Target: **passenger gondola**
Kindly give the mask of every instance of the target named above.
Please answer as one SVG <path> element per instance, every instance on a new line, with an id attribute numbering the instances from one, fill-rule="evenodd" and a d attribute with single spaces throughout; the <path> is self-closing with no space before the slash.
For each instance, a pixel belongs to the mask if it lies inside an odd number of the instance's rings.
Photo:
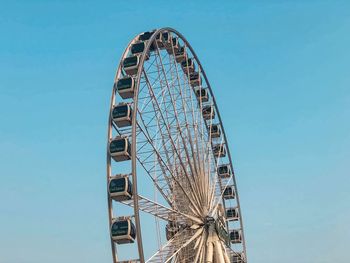
<path id="1" fill-rule="evenodd" d="M 211 137 L 212 138 L 217 138 L 221 136 L 221 129 L 219 125 L 218 124 L 214 124 L 208 129 L 210 129 Z"/>
<path id="2" fill-rule="evenodd" d="M 187 55 L 186 48 L 183 46 L 181 46 L 175 53 L 175 58 L 176 62 L 180 63 L 184 61 L 186 59 Z"/>
<path id="3" fill-rule="evenodd" d="M 232 259 L 231 262 L 234 263 L 242 263 L 246 262 L 244 260 L 244 255 L 242 253 L 238 253 L 234 255 L 232 255 Z"/>
<path id="4" fill-rule="evenodd" d="M 203 88 L 199 87 L 201 88 L 196 89 L 195 93 L 198 100 L 202 102 L 207 102 L 209 99 L 208 89 L 207 88 Z"/>
<path id="5" fill-rule="evenodd" d="M 122 137 L 118 136 L 111 141 L 109 147 L 109 151 L 112 158 L 117 162 L 123 161 L 131 159 L 131 145 L 127 137 Z"/>
<path id="6" fill-rule="evenodd" d="M 132 123 L 132 109 L 130 104 L 126 103 L 119 103 L 118 105 L 114 106 L 112 113 L 112 118 L 114 123 L 119 127 L 123 127 L 130 126 Z"/>
<path id="7" fill-rule="evenodd" d="M 163 33 L 159 33 L 156 37 L 156 46 L 160 49 L 164 49 L 165 45 L 164 47 L 163 36 L 163 35 L 165 32 Z"/>
<path id="8" fill-rule="evenodd" d="M 234 187 L 232 186 L 227 186 L 224 191 L 223 195 L 224 199 L 233 199 L 235 198 L 235 194 Z"/>
<path id="9" fill-rule="evenodd" d="M 156 37 L 156 41 L 158 48 L 163 49 L 163 48 L 171 46 L 171 34 L 168 32 L 163 32 L 159 34 Z"/>
<path id="10" fill-rule="evenodd" d="M 116 84 L 115 85 L 116 89 L 121 97 L 124 99 L 131 98 L 134 96 L 135 83 L 134 79 L 130 76 L 126 76 L 118 80 Z"/>
<path id="11" fill-rule="evenodd" d="M 190 84 L 193 88 L 201 85 L 202 81 L 201 77 L 199 73 L 200 72 L 194 72 L 190 74 L 189 79 Z"/>
<path id="12" fill-rule="evenodd" d="M 204 106 L 202 110 L 202 114 L 204 119 L 206 120 L 213 119 L 215 118 L 215 114 L 214 107 L 210 105 L 206 105 L 208 106 Z"/>
<path id="13" fill-rule="evenodd" d="M 237 221 L 239 218 L 239 211 L 237 207 L 234 208 L 230 207 L 232 208 L 227 208 L 226 211 L 226 219 L 229 221 Z"/>
<path id="14" fill-rule="evenodd" d="M 112 240 L 118 244 L 134 243 L 136 236 L 136 230 L 134 225 L 131 219 L 129 218 L 125 218 L 123 219 L 118 219 L 113 222 L 111 228 L 111 232 Z"/>
<path id="15" fill-rule="evenodd" d="M 220 178 L 227 178 L 231 177 L 232 173 L 232 171 L 230 165 L 224 164 L 222 165 L 221 165 L 217 168 L 217 172 Z"/>
<path id="16" fill-rule="evenodd" d="M 132 184 L 129 178 L 125 175 L 123 176 L 112 177 L 109 183 L 109 193 L 111 198 L 116 201 L 121 201 L 128 200 L 132 198 Z"/>
<path id="17" fill-rule="evenodd" d="M 224 145 L 222 144 L 217 144 L 219 145 L 214 145 L 213 148 L 213 153 L 215 157 L 225 157 L 226 155 L 226 150 Z"/>
<path id="18" fill-rule="evenodd" d="M 142 33 L 139 37 L 139 41 L 146 41 L 150 39 L 154 33 L 156 31 L 149 31 Z"/>
<path id="19" fill-rule="evenodd" d="M 189 73 L 193 73 L 195 71 L 195 67 L 194 60 L 190 58 L 188 58 L 188 59 L 181 62 L 181 66 L 183 70 L 185 75 L 187 75 Z"/>
<path id="20" fill-rule="evenodd" d="M 140 42 L 133 44 L 130 49 L 132 54 L 135 55 L 139 55 L 143 53 L 145 49 L 146 45 L 146 42 Z M 149 50 L 146 55 L 145 59 L 148 60 L 150 55 L 150 54 Z"/>
<path id="21" fill-rule="evenodd" d="M 239 230 L 231 230 L 230 233 L 230 239 L 231 243 L 236 244 L 240 243 L 242 242 L 242 238 L 241 231 Z"/>
<path id="22" fill-rule="evenodd" d="M 168 53 L 171 54 L 176 53 L 178 51 L 179 47 L 179 39 L 177 37 L 173 37 L 170 45 L 166 45 L 165 47 Z"/>
<path id="23" fill-rule="evenodd" d="M 123 68 L 125 72 L 129 75 L 135 75 L 137 73 L 140 60 L 140 57 L 135 55 L 133 56 L 128 57 L 123 60 Z"/>

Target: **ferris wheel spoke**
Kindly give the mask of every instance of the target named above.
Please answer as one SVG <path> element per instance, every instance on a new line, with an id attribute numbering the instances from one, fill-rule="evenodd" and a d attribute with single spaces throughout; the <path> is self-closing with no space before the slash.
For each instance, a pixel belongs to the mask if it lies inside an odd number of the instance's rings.
<path id="1" fill-rule="evenodd" d="M 167 90 L 170 96 L 172 108 L 176 119 L 176 123 L 179 134 L 179 136 L 181 139 L 185 150 L 185 154 L 188 164 L 188 166 L 190 170 L 190 176 L 192 177 L 188 177 L 188 172 L 187 174 L 188 186 L 190 187 L 192 195 L 194 198 L 198 206 L 201 204 L 200 199 L 198 196 L 198 190 L 195 183 L 196 174 L 194 170 L 193 164 L 191 160 L 187 145 L 192 143 L 189 141 L 187 142 L 184 138 L 182 131 L 180 127 L 180 123 L 177 109 L 176 109 L 174 100 L 173 95 L 171 92 L 168 78 L 166 74 L 161 56 L 159 54 L 159 49 L 157 49 L 157 52 L 159 60 L 160 61 L 156 63 L 161 66 L 159 66 L 160 70 L 159 75 L 163 74 L 164 78 L 164 81 L 167 88 Z M 184 166 L 184 163 L 183 158 L 179 158 L 179 161 L 182 166 Z"/>
<path id="2" fill-rule="evenodd" d="M 171 239 L 159 250 L 148 260 L 147 259 L 146 263 L 167 263 L 169 262 L 185 248 L 195 240 L 196 240 L 203 230 L 203 228 L 197 229 L 199 230 L 194 231 L 191 229 L 187 228 L 179 232 Z"/>
<path id="3" fill-rule="evenodd" d="M 137 124 L 139 128 L 143 133 L 146 138 L 146 140 L 145 144 L 149 143 L 148 144 L 152 146 L 151 152 L 156 154 L 157 158 L 161 161 L 160 164 L 164 167 L 170 172 L 171 172 L 170 168 L 168 167 L 166 163 L 163 159 L 162 155 L 159 150 L 155 147 L 154 142 L 153 144 L 154 140 L 151 137 L 151 136 L 147 128 L 142 128 L 142 127 L 138 121 Z M 145 124 L 141 114 L 139 114 L 143 127 L 147 127 Z M 140 151 L 141 148 L 137 150 Z"/>
<path id="4" fill-rule="evenodd" d="M 204 158 L 205 155 L 201 153 L 201 149 L 203 153 L 204 153 L 204 149 L 203 145 L 205 144 L 203 129 L 201 133 L 198 129 L 198 119 L 202 122 L 203 119 L 201 114 L 199 114 L 195 117 L 193 102 L 192 97 L 191 98 L 191 107 L 190 107 L 192 114 L 192 121 L 194 129 L 194 133 L 193 136 L 194 138 L 197 151 L 195 153 L 192 146 L 191 150 L 192 148 L 193 158 L 194 160 L 198 159 L 198 163 L 197 167 L 201 170 L 203 175 L 205 175 L 203 167 L 205 166 L 205 161 L 203 157 L 203 160 L 200 158 L 201 154 Z M 191 86 L 189 80 L 189 71 L 187 71 L 187 75 L 184 78 L 184 87 L 188 87 L 189 92 L 191 97 L 193 92 L 192 93 Z M 207 189 L 208 181 L 205 185 L 205 180 L 202 180 L 201 184 L 200 184 L 203 194 L 203 196 L 206 196 L 207 191 L 204 190 Z M 186 104 L 188 108 L 188 103 L 184 103 L 184 99 L 182 99 L 182 105 L 185 111 L 186 111 Z M 193 134 L 188 134 L 190 135 L 188 136 L 191 141 L 192 135 Z M 178 77 L 178 75 L 177 64 L 176 66 L 176 73 Z M 181 86 L 180 81 L 179 81 L 179 86 L 181 91 Z M 201 101 L 200 102 L 200 109 L 202 108 Z M 200 143 L 202 147 L 200 147 L 198 141 L 202 142 Z M 200 140 L 198 134 L 202 134 L 201 135 Z M 190 145 L 193 145 L 192 141 Z M 186 114 L 185 113 L 185 117 L 186 119 Z M 188 124 L 187 119 L 186 121 Z"/>
<path id="5" fill-rule="evenodd" d="M 172 203 L 171 198 L 170 200 L 169 195 L 171 192 L 171 188 L 167 188 L 160 186 L 158 182 L 153 178 L 152 171 L 153 173 L 155 169 L 154 166 L 150 167 L 149 168 L 145 160 L 147 159 L 145 159 L 141 160 L 141 154 L 138 154 L 136 158 L 141 165 L 147 173 L 153 182 L 158 191 L 159 191 L 168 204 L 171 205 Z M 165 174 L 164 168 L 165 167 L 161 166 L 162 174 Z M 152 142 L 150 145 L 154 146 L 153 145 Z M 161 156 L 159 156 L 158 159 L 161 158 Z M 153 163 L 153 160 L 152 162 L 149 163 Z M 158 162 L 161 163 L 161 161 Z M 164 179 L 167 180 L 167 178 Z M 166 184 L 169 185 L 169 183 Z M 153 151 L 152 154 L 153 156 Z"/>
<path id="6" fill-rule="evenodd" d="M 197 186 L 196 188 L 196 192 L 198 192 L 200 196 L 206 195 L 206 202 L 209 207 L 209 205 L 210 195 L 208 195 L 204 194 L 209 192 L 204 190 L 209 188 L 209 177 L 207 183 L 201 182 L 203 183 L 199 184 L 196 182 L 195 186 Z M 180 95 L 182 98 L 182 108 L 184 112 L 186 127 L 188 131 L 188 123 L 186 111 L 186 106 L 185 108 L 186 103 L 184 103 L 183 95 L 181 91 L 181 85 L 179 80 L 178 71 L 177 72 L 177 80 L 180 93 Z M 192 135 L 189 131 L 186 137 L 190 139 L 189 143 L 191 147 L 192 153 L 192 158 L 195 163 L 196 159 L 196 155 L 193 149 Z M 196 153 L 197 153 L 198 160 L 200 160 L 199 155 L 200 157 L 200 151 L 198 145 L 198 132 L 195 135 L 195 139 L 197 139 L 196 144 L 198 149 Z M 168 81 L 165 73 L 164 67 L 162 67 L 162 71 L 164 75 L 167 86 L 169 86 Z M 203 131 L 203 124 L 202 127 L 202 138 L 201 136 L 202 147 L 205 143 L 203 137 L 204 132 Z M 190 86 L 189 81 L 189 77 L 187 75 L 187 81 L 186 83 L 189 88 Z M 195 164 L 195 167 L 198 175 L 198 165 Z M 172 79 L 171 83 L 175 83 L 174 79 L 173 78 L 173 73 L 172 75 Z M 181 130 L 179 132 L 181 137 L 183 138 L 181 131 Z M 176 116 L 176 109 L 174 106 L 175 116 Z M 201 122 L 202 124 L 203 122 L 203 118 L 200 118 Z M 172 95 L 170 91 L 169 94 L 172 99 Z M 186 153 L 188 159 L 188 153 L 186 148 Z M 177 68 L 177 64 L 175 62 L 175 68 Z M 160 61 L 160 64 L 163 65 L 162 61 Z M 193 179 L 197 178 L 201 178 L 198 176 Z M 191 171 L 192 176 L 193 175 L 193 171 Z M 185 142 L 184 145 L 188 145 Z M 202 156 L 206 156 L 203 153 Z M 174 105 L 174 102 L 172 101 L 173 105 Z M 193 106 L 192 108 L 192 113 L 193 111 Z M 158 53 L 159 55 L 159 51 L 158 49 Z M 177 123 L 179 123 L 178 121 L 177 119 Z M 198 131 L 198 129 L 194 130 Z M 191 91 L 190 94 L 192 94 Z M 203 191 L 200 190 L 203 189 Z M 174 49 L 173 52 L 174 54 Z M 198 188 L 199 185 L 199 190 Z M 200 194 L 203 193 L 202 195 Z"/>
<path id="7" fill-rule="evenodd" d="M 160 175 L 164 178 L 167 183 L 166 187 L 167 186 L 170 190 L 172 188 L 171 185 L 171 177 L 173 177 L 173 175 L 168 177 L 167 173 L 173 174 L 172 173 L 171 167 L 169 167 L 170 164 L 168 150 L 165 146 L 166 146 L 166 143 L 163 136 L 161 136 L 162 139 L 161 144 L 163 147 L 164 151 L 162 152 L 157 149 L 154 144 L 154 136 L 151 140 L 150 138 L 150 134 L 148 130 L 146 125 L 144 125 L 145 128 L 144 134 L 147 139 L 147 141 L 152 147 L 151 151 L 152 151 L 157 155 L 158 163 L 161 167 L 161 171 Z M 156 178 L 153 178 L 155 183 L 159 182 L 160 179 L 158 175 Z M 148 171 L 154 171 L 156 166 L 155 165 Z M 144 123 L 143 118 L 142 120 L 142 115 L 140 114 L 142 122 Z M 162 131 L 162 128 L 158 130 Z M 168 160 L 166 162 L 164 158 Z M 139 129 L 143 130 L 141 127 Z M 159 187 L 163 189 L 164 185 L 163 187 Z M 140 124 L 137 125 L 140 126 Z"/>
<path id="8" fill-rule="evenodd" d="M 147 95 L 144 97 L 139 98 L 142 100 L 148 99 L 147 104 L 145 101 L 143 106 L 141 106 L 140 112 L 143 113 L 144 113 L 144 109 L 151 103 L 153 97 L 149 95 Z M 153 82 L 149 84 L 151 85 L 150 86 L 154 87 L 155 84 L 160 81 L 160 77 L 158 74 L 156 78 L 153 78 Z M 164 88 L 160 87 L 160 91 L 159 89 L 158 93 L 155 93 L 155 97 L 157 100 L 160 99 L 160 98 L 162 94 L 161 94 Z M 149 82 L 150 75 L 149 71 L 147 74 L 148 80 Z M 148 84 L 147 81 L 145 81 L 145 88 Z M 154 90 L 156 89 L 154 88 L 153 88 Z M 157 70 L 156 72 L 158 72 Z"/>
<path id="9" fill-rule="evenodd" d="M 161 174 L 167 183 L 167 188 L 171 190 L 171 183 L 169 179 L 169 176 L 165 175 L 167 174 L 166 170 L 170 173 L 172 172 L 169 166 L 167 166 L 171 163 L 169 162 L 168 150 L 166 146 L 166 142 L 164 142 L 164 138 L 163 133 L 161 137 L 162 139 L 162 146 L 165 150 L 161 153 L 154 144 L 154 138 L 159 135 L 158 134 L 157 132 L 151 139 L 150 131 L 149 133 L 148 128 L 149 127 L 145 122 L 143 118 L 143 113 L 142 115 L 140 111 L 139 114 L 141 121 L 141 125 L 138 121 L 138 124 L 137 124 L 144 134 L 147 140 L 146 140 L 144 145 L 148 144 L 152 146 L 152 148 L 150 152 L 154 151 L 154 152 L 157 156 L 158 162 L 161 167 Z M 152 117 L 151 122 L 156 117 L 158 121 L 158 125 L 157 125 L 159 128 L 159 121 L 158 114 L 154 114 L 156 115 Z M 155 171 L 155 165 L 152 165 L 154 166 L 146 171 L 150 174 L 150 171 Z M 157 184 L 159 178 L 157 177 L 155 181 L 153 182 Z M 157 187 L 163 189 L 164 187 L 159 186 L 159 183 Z M 163 159 L 164 157 L 168 160 L 168 162 L 167 162 Z M 159 129 L 162 134 L 162 130 L 160 127 Z M 145 164 L 144 160 L 142 164 Z M 148 163 L 152 163 L 154 162 L 150 162 Z M 165 156 L 164 155 L 165 152 Z"/>
<path id="10" fill-rule="evenodd" d="M 173 138 L 171 134 L 172 134 L 168 125 L 167 125 L 169 117 L 168 116 L 165 117 L 160 106 L 158 101 L 154 98 L 154 107 L 157 113 L 158 115 L 159 113 L 160 118 L 157 118 L 160 132 L 162 137 L 164 138 L 165 136 L 170 139 L 172 150 L 176 155 L 177 159 L 182 168 L 182 171 L 187 175 L 186 177 L 188 181 L 189 184 L 191 184 L 186 167 L 177 148 Z M 188 192 L 182 183 L 175 176 L 172 178 L 181 189 L 183 193 L 183 195 L 187 197 L 188 200 L 192 205 L 199 215 L 200 215 L 200 211 L 198 208 L 198 202 L 194 203 L 193 198 L 192 198 L 195 193 L 195 192 L 188 193 Z M 167 133 L 165 135 L 162 131 L 162 128 L 160 124 L 161 123 L 163 123 L 163 127 L 165 127 Z M 149 88 L 150 94 L 154 97 L 152 86 L 149 84 Z M 144 73 L 145 78 L 148 83 L 149 83 L 146 71 Z M 167 111 L 165 107 L 165 114 L 167 115 Z M 193 194 L 190 198 L 189 194 Z"/>
<path id="11" fill-rule="evenodd" d="M 186 89 L 181 85 L 180 78 L 178 70 L 178 66 L 176 62 L 174 53 L 175 53 L 173 44 L 172 43 L 172 48 L 173 56 L 169 55 L 169 60 L 173 59 L 171 60 L 174 62 L 170 65 L 174 65 L 174 66 L 170 68 L 173 68 L 171 76 L 172 83 L 174 83 L 174 88 L 178 87 L 178 90 L 181 100 L 180 99 L 184 117 L 185 124 L 186 123 L 185 127 L 187 131 L 189 142 L 190 147 L 192 154 L 196 175 L 200 174 L 200 163 L 198 163 L 198 149 L 197 152 L 194 149 L 194 145 L 189 127 L 189 122 L 187 116 L 187 104 L 185 101 L 185 96 L 182 91 Z M 194 177 L 199 179 L 199 176 Z M 175 84 L 177 81 L 177 85 Z M 193 113 L 193 109 L 192 107 L 192 111 Z"/>
<path id="12" fill-rule="evenodd" d="M 176 78 L 181 96 L 182 107 L 183 107 L 185 118 L 186 123 L 188 123 L 187 116 L 187 108 L 191 112 L 192 124 L 195 128 L 197 124 L 194 121 L 194 108 L 192 94 L 192 89 L 187 76 L 185 79 L 182 86 L 181 84 L 178 67 L 177 63 L 173 63 L 175 64 L 175 72 Z M 197 167 L 197 169 L 203 171 L 199 156 L 200 156 L 199 152 L 197 136 L 196 131 L 198 130 L 194 129 L 195 137 L 194 135 L 195 143 L 197 149 L 196 154 L 193 148 L 193 143 L 191 143 L 191 148 L 193 155 L 197 157 L 193 159 L 199 164 L 195 164 Z M 184 94 L 180 91 L 182 90 L 187 91 L 188 89 L 189 93 L 189 98 L 187 94 L 183 95 Z M 173 56 L 171 56 L 174 62 L 175 62 L 174 47 L 172 45 L 173 52 Z M 192 137 L 189 130 L 188 125 L 187 126 L 187 127 L 189 135 L 189 139 L 192 140 Z M 190 101 L 192 105 L 188 105 L 188 101 Z"/>

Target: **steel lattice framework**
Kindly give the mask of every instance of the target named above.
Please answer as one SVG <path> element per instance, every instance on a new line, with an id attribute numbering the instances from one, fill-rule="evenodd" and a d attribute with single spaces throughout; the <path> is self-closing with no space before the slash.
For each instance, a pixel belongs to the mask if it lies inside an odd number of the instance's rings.
<path id="1" fill-rule="evenodd" d="M 224 128 L 210 84 L 201 64 L 193 49 L 183 35 L 170 27 L 138 34 L 129 44 L 122 55 L 116 75 L 112 93 L 108 125 L 107 167 L 108 202 L 113 262 L 225 262 L 247 262 L 242 217 L 234 172 Z M 111 181 L 116 179 L 129 182 L 129 196 L 113 197 L 111 190 Z M 143 217 L 148 215 L 155 217 L 155 233 L 151 236 L 141 236 L 145 229 Z M 121 79 L 130 79 L 129 93 L 124 96 L 119 85 Z M 121 157 L 115 157 L 111 144 L 118 140 L 126 143 L 116 142 L 129 150 L 118 150 Z M 157 242 L 158 250 L 148 255 L 149 251 L 145 251 L 146 244 Z M 124 122 L 118 121 L 119 111 L 126 104 L 129 111 L 122 111 Z M 125 210 L 127 206 L 131 214 L 122 214 Z M 127 250 L 123 258 L 121 258 L 122 250 Z M 124 223 L 125 229 L 117 228 Z M 123 236 L 117 231 L 125 231 Z M 123 222 L 115 226 L 115 222 Z"/>

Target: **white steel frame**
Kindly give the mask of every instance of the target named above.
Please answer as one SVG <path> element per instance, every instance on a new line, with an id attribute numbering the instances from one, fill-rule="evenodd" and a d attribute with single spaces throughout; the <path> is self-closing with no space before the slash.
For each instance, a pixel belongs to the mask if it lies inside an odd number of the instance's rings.
<path id="1" fill-rule="evenodd" d="M 128 136 L 131 144 L 130 176 L 132 180 L 133 199 L 119 202 L 133 208 L 138 255 L 130 255 L 130 259 L 122 259 L 126 262 L 219 262 L 230 263 L 234 255 L 242 256 L 242 262 L 247 262 L 242 216 L 234 173 L 228 178 L 220 178 L 216 172 L 222 158 L 233 169 L 232 161 L 224 128 L 210 84 L 201 64 L 193 49 L 183 35 L 171 28 L 163 28 L 155 31 L 146 44 L 144 52 L 140 55 L 135 82 L 134 97 L 128 101 L 132 106 L 132 126 L 119 128 L 113 123 L 112 114 L 113 107 L 123 100 L 118 94 L 115 85 L 112 92 L 108 125 L 107 156 L 107 187 L 110 180 L 118 171 L 113 171 L 112 159 L 109 150 L 109 143 L 116 136 Z M 151 258 L 145 259 L 141 225 L 140 210 L 148 213 L 162 220 L 175 222 L 180 230 L 165 244 L 161 245 Z M 164 32 L 168 32 L 179 40 L 186 50 L 187 58 L 192 58 L 196 65 L 195 71 L 199 73 L 202 80 L 199 88 L 208 88 L 209 101 L 205 102 L 196 98 L 195 91 L 189 80 L 190 71 L 184 72 L 174 58 L 175 51 L 172 42 L 164 49 L 159 48 L 155 37 Z M 226 221 L 219 212 L 227 206 L 238 208 L 239 219 L 233 223 L 235 228 L 241 230 L 243 242 L 239 245 L 231 245 L 223 240 L 216 227 L 221 219 L 224 223 L 224 230 L 228 232 L 232 222 Z M 167 206 L 149 198 L 138 195 L 137 173 L 140 166 L 148 174 Z M 204 120 L 201 109 L 205 105 L 212 105 L 215 122 L 221 128 L 221 137 L 212 139 L 210 128 L 213 123 L 213 119 Z M 129 43 L 122 56 L 115 77 L 115 83 L 125 75 L 122 64 L 124 59 L 130 55 L 130 47 L 139 40 L 140 33 Z M 109 223 L 110 227 L 115 216 L 114 202 L 107 189 Z M 223 191 L 227 185 L 233 185 L 235 192 L 235 200 L 223 200 Z M 220 143 L 226 150 L 226 158 L 214 157 L 212 147 Z M 117 254 L 117 244 L 111 239 L 113 263 L 120 262 Z M 152 52 L 151 45 L 155 48 Z M 118 245 L 119 250 L 122 245 Z"/>

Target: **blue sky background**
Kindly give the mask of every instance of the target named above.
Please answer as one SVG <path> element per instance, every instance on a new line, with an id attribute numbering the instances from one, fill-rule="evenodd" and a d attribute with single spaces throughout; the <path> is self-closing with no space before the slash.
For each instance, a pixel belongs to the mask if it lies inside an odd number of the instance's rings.
<path id="1" fill-rule="evenodd" d="M 48 1 L 2 1 L 0 14 L 0 263 L 106 263 L 111 262 L 105 187 L 105 155 L 108 108 L 115 70 L 122 52 L 130 39 L 139 32 L 166 26 L 173 27 L 183 33 L 195 49 L 205 69 L 215 93 L 224 122 L 234 160 L 241 200 L 246 232 L 248 255 L 251 263 L 350 263 L 349 245 L 350 241 L 350 176 L 349 172 L 350 142 L 350 2 L 333 0 L 325 1 L 262 1 L 163 1 Z"/>

